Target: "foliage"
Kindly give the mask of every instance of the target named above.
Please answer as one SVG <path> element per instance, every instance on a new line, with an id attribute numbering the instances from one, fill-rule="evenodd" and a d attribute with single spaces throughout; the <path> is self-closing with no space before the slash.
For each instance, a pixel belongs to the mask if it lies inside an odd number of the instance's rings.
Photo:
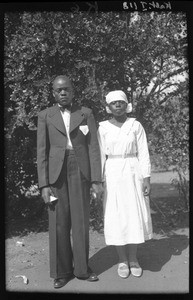
<path id="1" fill-rule="evenodd" d="M 162 160 L 162 166 L 173 166 L 173 171 L 176 171 L 178 175 L 178 179 L 175 179 L 172 184 L 177 187 L 180 196 L 184 203 L 186 210 L 189 206 L 189 181 L 188 177 L 189 155 L 189 125 L 188 102 L 188 86 L 184 81 L 180 86 L 175 92 L 168 97 L 167 102 L 163 104 L 158 107 L 155 106 L 152 112 L 156 121 L 152 121 L 152 132 L 151 134 L 152 138 L 150 144 L 150 148 L 152 152 L 157 154 Z"/>
<path id="2" fill-rule="evenodd" d="M 99 231 L 103 230 L 104 226 L 103 211 L 103 204 L 102 200 L 97 200 L 91 196 L 90 207 L 90 226 L 95 230 Z"/>
<path id="3" fill-rule="evenodd" d="M 134 114 L 143 124 L 151 141 L 150 146 L 151 154 L 162 153 L 168 164 L 186 164 L 183 153 L 187 153 L 186 144 L 188 138 L 182 138 L 187 132 L 184 126 L 184 121 L 180 114 L 181 103 L 184 103 L 184 113 L 187 117 L 187 102 L 182 100 L 188 97 L 181 81 L 175 79 L 174 76 L 185 74 L 188 68 L 186 56 L 187 47 L 186 20 L 184 14 L 167 12 L 157 13 L 100 12 L 96 13 L 76 12 L 48 12 L 18 12 L 5 14 L 5 63 L 4 67 L 5 75 L 5 131 L 6 153 L 5 161 L 6 165 L 6 189 L 10 209 L 32 185 L 37 184 L 36 163 L 36 136 L 37 114 L 40 110 L 53 104 L 51 89 L 51 82 L 54 76 L 65 73 L 73 79 L 75 90 L 75 101 L 93 109 L 97 122 L 107 117 L 104 107 L 104 96 L 111 89 L 122 89 L 126 92 L 134 107 Z M 175 136 L 176 126 L 178 126 L 179 135 Z M 179 140 L 186 145 L 179 144 Z"/>
<path id="4" fill-rule="evenodd" d="M 171 166 L 177 166 L 183 169 L 186 169 L 188 165 L 188 152 L 189 154 L 188 144 L 189 136 L 188 138 L 189 128 L 188 101 L 188 88 L 186 83 L 182 83 L 178 89 L 168 97 L 167 102 L 159 106 L 154 105 L 152 108 L 152 113 L 153 117 L 149 121 L 151 122 L 152 130 L 151 135 L 153 135 L 151 142 L 151 149 L 156 153 L 162 155 L 167 165 Z M 153 121 L 156 119 L 156 122 Z"/>
<path id="5" fill-rule="evenodd" d="M 179 194 L 180 198 L 184 201 L 182 203 L 184 204 L 183 207 L 184 205 L 183 209 L 186 209 L 184 210 L 189 211 L 189 180 L 187 179 L 187 175 L 183 170 L 179 169 L 177 170 L 178 174 L 178 179 L 176 179 L 176 178 L 172 180 L 172 184 L 176 187 L 179 192 Z"/>

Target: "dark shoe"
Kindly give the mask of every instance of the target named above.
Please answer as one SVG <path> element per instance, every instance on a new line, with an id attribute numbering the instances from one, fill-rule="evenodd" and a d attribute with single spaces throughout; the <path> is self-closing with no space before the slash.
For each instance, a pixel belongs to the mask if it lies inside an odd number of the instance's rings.
<path id="1" fill-rule="evenodd" d="M 96 281 L 100 280 L 99 279 L 95 273 L 93 272 L 91 271 L 93 270 L 89 270 L 88 275 L 83 276 L 79 277 L 77 276 L 78 279 L 82 280 L 86 280 L 91 282 Z"/>
<path id="2" fill-rule="evenodd" d="M 72 275 L 71 277 L 63 278 L 54 279 L 54 288 L 60 288 L 66 285 L 70 280 L 71 278 L 72 280 Z"/>
<path id="3" fill-rule="evenodd" d="M 89 276 L 86 280 L 90 282 L 98 281 L 99 279 L 95 273 L 94 272 L 90 272 L 92 273 L 89 273 Z"/>

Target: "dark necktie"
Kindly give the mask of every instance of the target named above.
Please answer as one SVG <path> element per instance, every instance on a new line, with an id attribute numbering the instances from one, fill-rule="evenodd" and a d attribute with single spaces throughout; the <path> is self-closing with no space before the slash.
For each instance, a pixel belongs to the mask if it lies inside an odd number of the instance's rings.
<path id="1" fill-rule="evenodd" d="M 66 109 L 70 111 L 71 109 L 71 104 L 70 104 L 63 106 L 59 106 L 61 111 L 64 112 L 65 110 Z"/>

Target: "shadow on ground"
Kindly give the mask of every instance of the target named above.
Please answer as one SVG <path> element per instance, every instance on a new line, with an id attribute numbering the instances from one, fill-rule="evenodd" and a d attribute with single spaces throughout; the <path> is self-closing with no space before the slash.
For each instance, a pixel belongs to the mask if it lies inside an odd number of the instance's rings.
<path id="1" fill-rule="evenodd" d="M 173 235 L 157 240 L 158 239 L 153 239 L 139 246 L 138 252 L 138 256 L 139 262 L 143 270 L 148 270 L 154 272 L 159 272 L 166 263 L 170 260 L 173 255 L 181 255 L 182 251 L 187 248 L 189 244 L 189 240 L 187 236 L 183 235 L 173 234 Z M 93 271 L 98 275 L 106 271 L 119 262 L 118 260 L 115 248 L 112 246 L 107 246 L 100 250 L 89 259 L 89 264 Z"/>

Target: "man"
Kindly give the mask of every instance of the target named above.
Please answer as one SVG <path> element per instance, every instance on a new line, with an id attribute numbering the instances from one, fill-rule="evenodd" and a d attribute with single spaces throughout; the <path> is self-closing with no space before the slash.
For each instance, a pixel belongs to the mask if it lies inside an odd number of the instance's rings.
<path id="1" fill-rule="evenodd" d="M 54 288 L 59 288 L 65 285 L 74 275 L 80 279 L 85 279 L 89 281 L 95 281 L 99 278 L 88 268 L 89 246 L 89 225 L 90 187 L 98 198 L 102 194 L 100 157 L 100 153 L 95 122 L 91 109 L 84 107 L 80 108 L 72 103 L 73 97 L 73 89 L 71 81 L 67 76 L 62 75 L 56 77 L 53 83 L 53 95 L 57 104 L 40 112 L 38 116 L 37 141 L 37 162 L 39 186 L 44 202 L 48 204 L 49 222 L 50 269 L 50 277 L 54 279 Z M 56 200 L 51 203 L 51 196 L 55 196 Z M 71 239 L 71 231 L 72 233 L 72 242 Z"/>

